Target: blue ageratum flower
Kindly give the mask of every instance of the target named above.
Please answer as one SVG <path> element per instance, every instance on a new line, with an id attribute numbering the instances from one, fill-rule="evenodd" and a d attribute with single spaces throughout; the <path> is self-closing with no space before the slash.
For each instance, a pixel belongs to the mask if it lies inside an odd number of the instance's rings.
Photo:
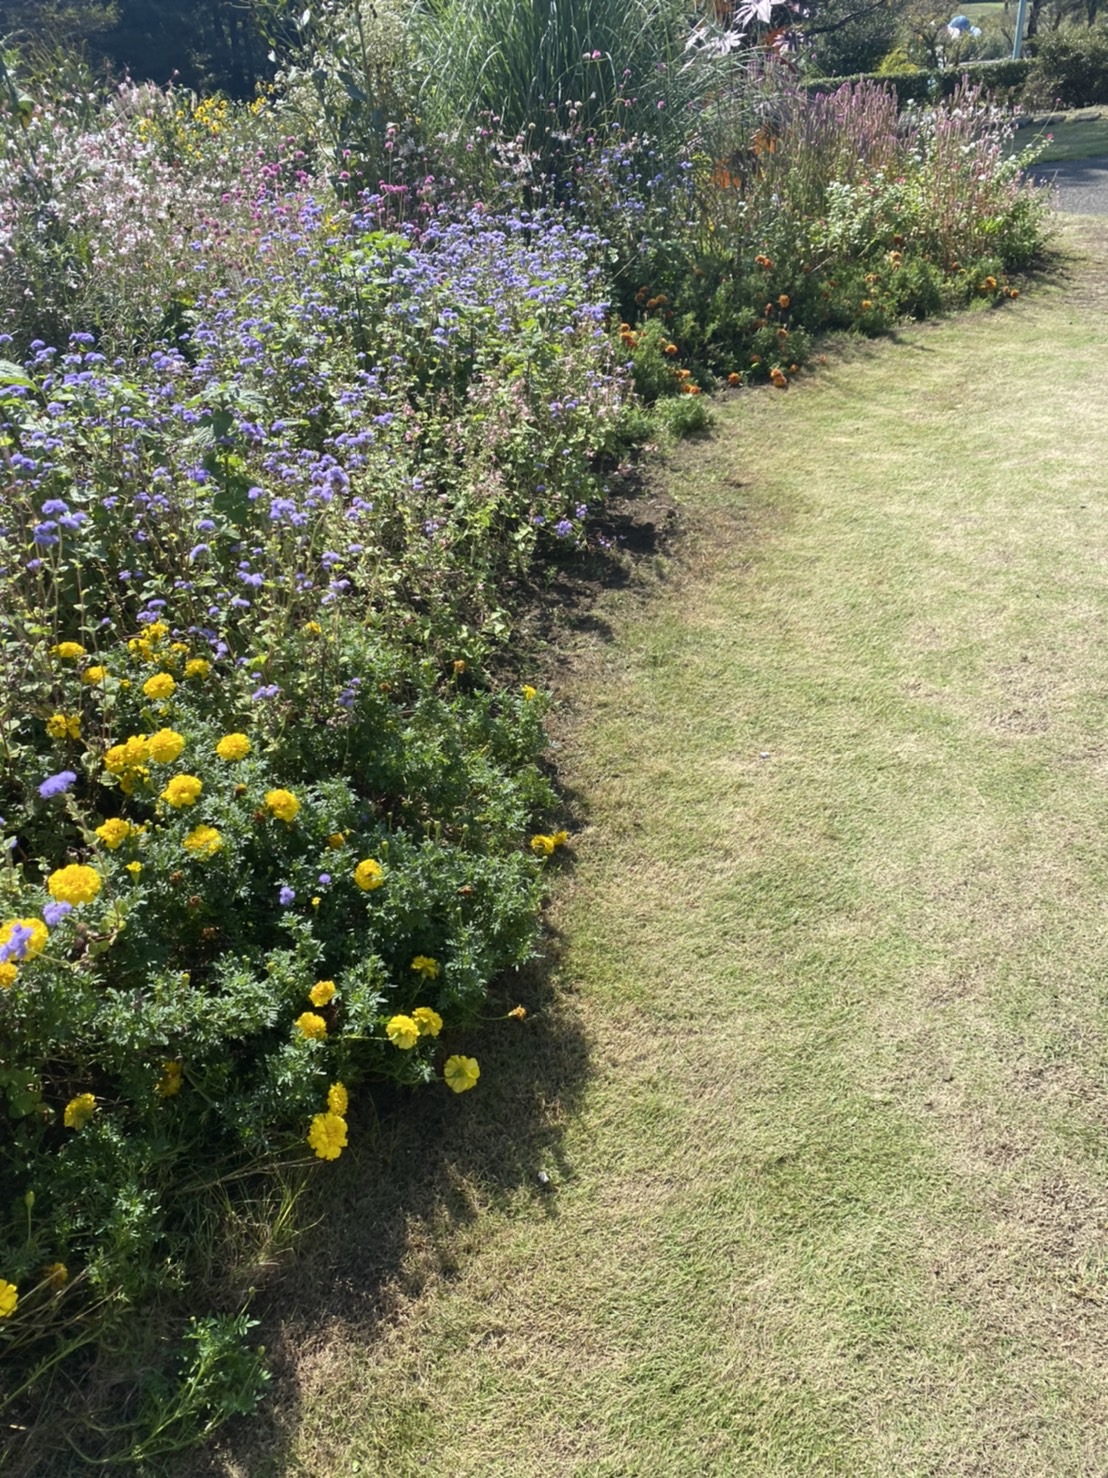
<path id="1" fill-rule="evenodd" d="M 65 770 L 45 779 L 38 787 L 38 793 L 42 798 L 47 799 L 66 793 L 76 782 L 77 776 L 72 770 Z"/>

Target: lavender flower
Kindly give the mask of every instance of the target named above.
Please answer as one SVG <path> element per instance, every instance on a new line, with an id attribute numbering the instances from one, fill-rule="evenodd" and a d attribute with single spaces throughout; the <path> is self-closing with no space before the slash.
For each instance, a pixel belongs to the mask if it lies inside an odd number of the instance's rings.
<path id="1" fill-rule="evenodd" d="M 6 942 L 0 946 L 0 963 L 8 963 L 13 960 L 22 961 L 26 955 L 27 947 L 33 936 L 33 930 L 28 926 L 14 921 L 10 928 L 9 936 Z"/>
<path id="2" fill-rule="evenodd" d="M 72 770 L 65 770 L 45 779 L 38 787 L 39 796 L 46 799 L 66 793 L 76 782 L 77 776 Z"/>

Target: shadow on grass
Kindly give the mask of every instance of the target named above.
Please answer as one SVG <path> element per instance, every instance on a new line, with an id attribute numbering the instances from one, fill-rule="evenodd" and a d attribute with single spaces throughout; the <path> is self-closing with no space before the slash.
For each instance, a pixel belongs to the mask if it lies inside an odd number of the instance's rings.
<path id="1" fill-rule="evenodd" d="M 256 1415 L 223 1428 L 209 1449 L 189 1452 L 164 1470 L 173 1478 L 232 1473 L 271 1478 L 291 1472 L 296 1434 L 307 1407 L 300 1377 L 303 1358 L 328 1342 L 355 1343 L 364 1353 L 386 1338 L 428 1286 L 460 1275 L 465 1231 L 487 1210 L 529 1203 L 535 1216 L 558 1217 L 558 1188 L 573 1174 L 562 1152 L 564 1127 L 575 1112 L 590 1074 L 589 1050 L 563 964 L 564 942 L 547 917 L 543 922 L 538 959 L 494 984 L 484 1020 L 468 1034 L 451 1034 L 446 1048 L 478 1057 L 482 1074 L 476 1091 L 455 1097 L 442 1084 L 408 1093 L 375 1088 L 372 1102 L 351 1102 L 351 1146 L 338 1161 L 313 1173 L 299 1208 L 305 1226 L 315 1226 L 252 1306 L 273 1377 L 270 1392 Z M 575 640 L 610 642 L 615 634 L 597 610 L 602 592 L 636 585 L 646 564 L 665 554 L 680 523 L 675 505 L 632 472 L 623 476 L 601 519 L 596 544 L 549 571 L 545 584 L 528 592 L 530 614 L 519 649 L 522 655 L 545 649 L 544 666 L 553 671 Z M 560 824 L 576 831 L 584 820 L 586 800 L 562 784 Z M 523 1022 L 505 1016 L 518 1004 L 527 1010 Z M 571 849 L 554 865 L 572 867 Z"/>
<path id="2" fill-rule="evenodd" d="M 493 1019 L 469 1034 L 452 1034 L 446 1049 L 479 1056 L 482 1077 L 476 1091 L 455 1097 L 442 1084 L 409 1094 L 376 1092 L 376 1104 L 351 1105 L 351 1147 L 335 1164 L 318 1167 L 298 1208 L 309 1230 L 270 1287 L 255 1300 L 256 1336 L 265 1345 L 272 1374 L 271 1390 L 256 1415 L 224 1428 L 210 1449 L 189 1452 L 164 1469 L 175 1478 L 236 1472 L 262 1478 L 289 1473 L 303 1403 L 298 1367 L 304 1355 L 337 1338 L 370 1351 L 429 1285 L 460 1274 L 459 1235 L 486 1210 L 528 1197 L 537 1215 L 558 1216 L 557 1187 L 570 1173 L 561 1153 L 563 1125 L 574 1111 L 589 1073 L 588 1047 L 560 969 L 562 940 L 547 926 L 541 959 L 497 984 L 486 1017 L 501 1016 L 519 1003 L 527 1009 L 527 1020 Z"/>

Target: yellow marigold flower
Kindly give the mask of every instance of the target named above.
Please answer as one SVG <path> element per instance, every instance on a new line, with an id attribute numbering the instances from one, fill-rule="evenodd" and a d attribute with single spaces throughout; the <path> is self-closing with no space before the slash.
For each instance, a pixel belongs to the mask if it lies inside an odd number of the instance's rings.
<path id="1" fill-rule="evenodd" d="M 154 644 L 159 643 L 168 634 L 169 628 L 166 622 L 159 620 L 148 625 L 145 629 L 145 635 L 147 639 Z"/>
<path id="2" fill-rule="evenodd" d="M 81 721 L 80 714 L 68 715 L 61 713 L 54 713 L 46 722 L 45 726 L 49 737 L 58 740 L 79 738 Z"/>
<path id="3" fill-rule="evenodd" d="M 104 759 L 105 768 L 112 774 L 121 775 L 128 771 L 138 770 L 149 757 L 149 746 L 145 733 L 130 737 L 122 743 L 109 748 Z"/>
<path id="4" fill-rule="evenodd" d="M 386 1024 L 386 1033 L 393 1045 L 402 1050 L 408 1050 L 414 1047 L 420 1035 L 420 1028 L 410 1015 L 399 1014 L 392 1017 Z"/>
<path id="5" fill-rule="evenodd" d="M 336 832 L 329 835 L 327 839 L 327 844 L 329 848 L 336 850 L 341 849 L 346 843 L 346 835 L 340 832 Z"/>
<path id="6" fill-rule="evenodd" d="M 312 897 L 310 900 L 310 904 L 313 909 L 318 909 L 321 903 L 321 898 L 317 895 Z"/>
<path id="7" fill-rule="evenodd" d="M 302 629 L 304 633 L 313 636 L 319 636 L 322 632 L 322 626 L 317 622 L 312 620 L 305 623 Z"/>
<path id="8" fill-rule="evenodd" d="M 21 954 L 17 957 L 24 962 L 41 954 L 48 940 L 48 930 L 44 921 L 36 918 L 20 918 L 7 921 L 0 927 L 0 948 L 9 943 L 18 927 L 21 931 L 30 931 L 29 937 L 24 937 Z"/>
<path id="9" fill-rule="evenodd" d="M 183 1066 L 181 1061 L 163 1061 L 161 1075 L 154 1087 L 154 1093 L 159 1097 L 168 1098 L 176 1095 L 181 1089 L 183 1085 Z"/>
<path id="10" fill-rule="evenodd" d="M 202 658 L 193 658 L 186 662 L 184 669 L 184 675 L 186 679 L 207 677 L 211 670 L 211 662 Z"/>
<path id="11" fill-rule="evenodd" d="M 223 736 L 215 746 L 217 755 L 227 761 L 237 761 L 243 759 L 250 753 L 251 745 L 249 738 L 243 733 L 235 732 Z"/>
<path id="12" fill-rule="evenodd" d="M 64 1123 L 65 1127 L 78 1130 L 85 1126 L 92 1118 L 96 1111 L 96 1098 L 90 1091 L 78 1095 L 69 1101 L 64 1110 Z"/>
<path id="13" fill-rule="evenodd" d="M 556 844 L 552 836 L 543 834 L 533 835 L 530 841 L 530 847 L 538 856 L 549 856 L 554 852 Z"/>
<path id="14" fill-rule="evenodd" d="M 327 1026 L 323 1017 L 311 1012 L 304 1012 L 296 1020 L 294 1024 L 301 1032 L 304 1037 L 313 1040 L 321 1039 L 327 1035 Z"/>
<path id="15" fill-rule="evenodd" d="M 336 988 L 334 982 L 330 980 L 322 980 L 315 983 L 308 993 L 312 1004 L 318 1007 L 326 1006 L 336 994 Z"/>
<path id="16" fill-rule="evenodd" d="M 421 955 L 417 955 L 411 962 L 411 969 L 420 974 L 426 979 L 431 980 L 437 979 L 442 970 L 438 961 L 434 958 Z"/>
<path id="17" fill-rule="evenodd" d="M 552 834 L 552 839 L 556 847 L 566 845 L 569 840 L 569 833 L 565 830 L 559 830 Z"/>
<path id="18" fill-rule="evenodd" d="M 507 1013 L 508 1019 L 515 1019 L 521 1021 L 525 1020 L 527 1016 L 527 1010 L 523 1005 L 518 1005 Z"/>
<path id="19" fill-rule="evenodd" d="M 65 1286 L 68 1281 L 69 1275 L 66 1265 L 60 1261 L 43 1266 L 42 1278 L 52 1289 L 57 1290 Z"/>
<path id="20" fill-rule="evenodd" d="M 330 1112 L 337 1115 L 345 1115 L 348 1108 L 348 1093 L 344 1084 L 338 1082 L 330 1086 L 328 1093 L 327 1104 Z"/>
<path id="21" fill-rule="evenodd" d="M 109 850 L 117 850 L 130 836 L 134 830 L 133 825 L 122 818 L 109 818 L 100 826 L 96 828 L 94 833 Z"/>
<path id="22" fill-rule="evenodd" d="M 128 641 L 128 650 L 133 655 L 148 661 L 153 660 L 154 652 L 153 644 L 145 638 L 133 638 Z"/>
<path id="23" fill-rule="evenodd" d="M 6 961 L 0 964 L 0 989 L 8 989 L 15 981 L 18 975 L 18 968 L 15 964 Z"/>
<path id="24" fill-rule="evenodd" d="M 336 1160 L 347 1145 L 347 1125 L 342 1115 L 332 1112 L 314 1115 L 306 1140 L 319 1159 Z"/>
<path id="25" fill-rule="evenodd" d="M 152 735 L 148 741 L 149 757 L 157 763 L 173 763 L 179 756 L 185 746 L 185 738 L 173 729 L 161 729 Z"/>
<path id="26" fill-rule="evenodd" d="M 381 886 L 384 880 L 383 867 L 374 859 L 363 859 L 356 867 L 353 875 L 356 885 L 364 891 L 371 891 Z"/>
<path id="27" fill-rule="evenodd" d="M 476 1059 L 460 1055 L 454 1055 L 447 1059 L 444 1068 L 444 1080 L 454 1093 L 460 1093 L 472 1088 L 476 1083 L 480 1075 L 480 1070 Z"/>
<path id="28" fill-rule="evenodd" d="M 96 870 L 86 865 L 72 864 L 51 873 L 46 882 L 47 890 L 55 900 L 77 906 L 94 901 L 102 888 L 102 879 Z"/>
<path id="29" fill-rule="evenodd" d="M 529 684 L 524 684 L 521 688 L 521 693 L 525 701 L 530 702 L 537 696 L 537 689 Z"/>
<path id="30" fill-rule="evenodd" d="M 18 1305 L 18 1291 L 17 1286 L 0 1278 L 0 1319 L 11 1317 Z"/>
<path id="31" fill-rule="evenodd" d="M 63 660 L 70 661 L 77 661 L 87 655 L 84 647 L 78 643 L 70 641 L 65 641 L 55 645 L 51 649 L 51 654 Z"/>
<path id="32" fill-rule="evenodd" d="M 143 868 L 143 864 L 135 861 L 126 864 L 126 869 L 136 880 Z"/>
<path id="33" fill-rule="evenodd" d="M 160 797 L 177 810 L 195 804 L 203 788 L 203 783 L 198 777 L 187 774 L 178 774 L 170 779 Z"/>
<path id="34" fill-rule="evenodd" d="M 293 822 L 300 808 L 300 802 L 294 794 L 285 789 L 276 789 L 265 792 L 265 803 L 270 812 L 279 819 L 289 824 Z"/>
<path id="35" fill-rule="evenodd" d="M 81 675 L 81 682 L 87 685 L 93 686 L 101 684 L 108 674 L 107 666 L 100 665 L 94 665 L 85 669 Z"/>
<path id="36" fill-rule="evenodd" d="M 417 1007 L 411 1014 L 421 1035 L 438 1036 L 442 1029 L 443 1023 L 442 1017 L 436 1011 L 429 1007 Z"/>
<path id="37" fill-rule="evenodd" d="M 158 673 L 147 680 L 143 685 L 142 690 L 145 696 L 153 700 L 165 700 L 170 698 L 175 690 L 176 683 L 173 677 L 167 673 Z"/>
<path id="38" fill-rule="evenodd" d="M 133 769 L 126 770 L 119 778 L 120 787 L 124 794 L 131 795 L 139 784 L 145 784 L 149 779 L 149 770 L 144 766 L 139 766 Z"/>
<path id="39" fill-rule="evenodd" d="M 223 840 L 219 830 L 207 824 L 200 824 L 187 834 L 182 843 L 183 848 L 199 857 L 211 857 L 223 848 Z"/>

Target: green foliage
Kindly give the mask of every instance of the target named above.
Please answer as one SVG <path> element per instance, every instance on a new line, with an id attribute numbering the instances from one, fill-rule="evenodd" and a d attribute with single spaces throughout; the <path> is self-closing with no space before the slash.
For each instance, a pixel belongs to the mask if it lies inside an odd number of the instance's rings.
<path id="1" fill-rule="evenodd" d="M 256 81 L 270 73 L 262 14 L 283 13 L 292 7 L 263 5 L 262 0 L 229 4 L 222 0 L 0 0 L 0 36 L 10 35 L 31 58 L 58 49 L 84 54 L 97 68 L 109 67 L 118 75 L 126 72 L 137 80 L 165 85 L 173 78 L 186 87 L 226 90 L 236 97 L 252 97 Z"/>
<path id="2" fill-rule="evenodd" d="M 320 152 L 334 177 L 372 186 L 393 175 L 397 153 L 407 159 L 418 150 L 421 130 L 414 126 L 416 85 L 413 69 L 413 46 L 407 19 L 393 0 L 315 0 L 287 26 L 285 44 L 277 49 L 281 64 L 276 77 L 284 114 L 296 120 L 299 128 Z"/>
<path id="3" fill-rule="evenodd" d="M 1095 27 L 1073 27 L 1037 35 L 1028 45 L 1030 64 L 1025 96 L 1030 105 L 1048 108 L 1072 108 L 1108 104 L 1108 28 L 1102 24 Z"/>
<path id="4" fill-rule="evenodd" d="M 658 351 L 662 335 L 675 346 L 678 365 L 721 376 L 785 379 L 808 361 L 813 331 L 830 327 L 882 333 L 903 316 L 921 316 L 976 300 L 982 293 L 999 298 L 1010 290 L 1004 271 L 1031 261 L 1041 240 L 1042 199 L 1020 184 L 1021 161 L 1004 157 L 1010 129 L 965 83 L 946 106 L 899 116 L 893 93 L 873 83 L 847 84 L 829 96 L 780 80 L 765 92 L 756 133 L 739 113 L 729 152 L 711 164 L 699 157 L 688 177 L 691 198 L 681 204 L 682 227 L 643 253 L 641 286 L 624 308 L 634 345 L 636 383 L 648 397 L 662 394 L 667 382 Z"/>
<path id="5" fill-rule="evenodd" d="M 897 7 L 883 0 L 860 4 L 858 0 L 827 0 L 815 7 L 814 17 L 805 24 L 802 57 L 805 69 L 824 76 L 841 76 L 872 71 L 893 45 L 897 35 L 899 23 Z"/>
<path id="6" fill-rule="evenodd" d="M 688 52 L 689 26 L 687 8 L 670 0 L 560 0 L 550 4 L 521 4 L 516 0 L 428 0 L 415 14 L 415 36 L 421 59 L 424 109 L 436 128 L 449 134 L 461 120 L 485 124 L 509 139 L 518 138 L 543 169 L 562 176 L 592 131 L 616 123 L 624 134 L 648 133 L 663 146 L 683 140 L 690 126 L 690 114 L 723 79 L 712 51 Z"/>
<path id="7" fill-rule="evenodd" d="M 967 63 L 963 66 L 941 70 L 921 70 L 915 66 L 903 71 L 880 70 L 876 73 L 818 79 L 802 84 L 812 94 L 831 92 L 842 86 L 872 80 L 893 90 L 901 107 L 914 103 L 929 105 L 950 97 L 966 82 L 981 86 L 996 97 L 998 102 L 1010 105 L 1021 98 L 1031 70 L 1031 60 L 1025 58 L 1018 60 L 1004 60 Z"/>

